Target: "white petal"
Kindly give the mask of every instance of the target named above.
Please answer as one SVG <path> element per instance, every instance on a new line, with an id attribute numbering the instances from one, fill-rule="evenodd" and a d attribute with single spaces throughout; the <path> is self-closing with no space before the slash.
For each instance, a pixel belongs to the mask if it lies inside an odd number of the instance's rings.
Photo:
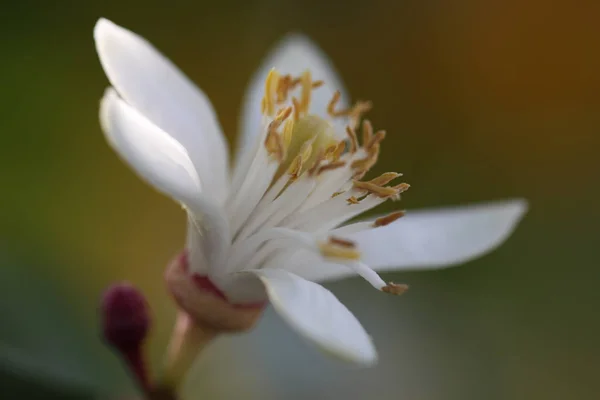
<path id="1" fill-rule="evenodd" d="M 140 36 L 105 19 L 99 19 L 94 30 L 94 36 L 101 63 L 110 81 L 122 97 L 151 121 L 178 141 L 186 148 L 207 192 L 219 200 L 223 200 L 227 189 L 226 184 L 228 177 L 228 156 L 226 143 L 212 106 L 206 95 L 202 92 L 173 64 L 156 50 L 153 46 Z"/>
<path id="2" fill-rule="evenodd" d="M 161 192 L 190 207 L 194 205 L 201 193 L 200 182 L 193 165 L 186 151 L 183 146 L 118 97 L 114 90 L 108 89 L 101 102 L 100 113 L 101 123 L 110 144 L 123 159 L 145 180 Z"/>
<path id="3" fill-rule="evenodd" d="M 435 269 L 459 265 L 490 252 L 499 246 L 510 236 L 527 209 L 527 203 L 523 200 L 512 200 L 484 204 L 432 210 L 410 211 L 403 217 L 387 226 L 365 230 L 341 236 L 357 243 L 361 252 L 363 262 L 376 271 Z M 320 282 L 334 280 L 354 275 L 351 271 L 338 265 L 332 265 L 327 268 L 312 268 L 303 270 L 301 275 L 307 279 Z"/>
<path id="4" fill-rule="evenodd" d="M 216 274 L 225 267 L 226 256 L 229 252 L 231 243 L 231 236 L 227 217 L 223 209 L 209 199 L 201 197 L 195 210 L 191 210 L 188 214 L 188 224 L 186 246 L 188 250 L 189 260 L 189 270 L 200 275 Z"/>
<path id="5" fill-rule="evenodd" d="M 310 112 L 318 114 L 325 114 L 328 104 L 336 90 L 340 90 L 343 94 L 338 107 L 343 108 L 348 105 L 342 82 L 325 53 L 307 37 L 299 34 L 290 34 L 283 38 L 267 56 L 253 77 L 246 93 L 240 123 L 240 137 L 238 143 L 238 156 L 253 143 L 253 139 L 259 132 L 261 124 L 261 100 L 264 94 L 264 84 L 266 76 L 272 68 L 276 68 L 280 73 L 298 76 L 306 70 L 310 70 L 313 80 L 323 80 L 325 84 L 313 92 Z"/>
<path id="6" fill-rule="evenodd" d="M 375 364 L 377 360 L 377 354 L 370 337 L 352 313 L 329 291 L 319 285 L 282 270 L 272 269 L 254 271 L 260 278 L 264 284 L 271 303 L 275 309 L 292 327 L 322 350 L 346 361 L 368 366 Z"/>
<path id="7" fill-rule="evenodd" d="M 376 270 L 395 269 L 425 269 L 445 267 L 467 262 L 493 250 L 508 238 L 527 209 L 526 203 L 520 199 L 483 205 L 462 207 L 425 212 L 410 213 L 390 225 L 349 235 L 350 240 L 356 241 L 362 253 L 362 260 Z"/>

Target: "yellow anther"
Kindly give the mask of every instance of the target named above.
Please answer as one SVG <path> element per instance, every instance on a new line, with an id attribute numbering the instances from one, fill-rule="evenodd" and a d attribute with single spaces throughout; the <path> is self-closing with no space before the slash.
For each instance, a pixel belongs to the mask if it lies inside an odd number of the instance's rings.
<path id="1" fill-rule="evenodd" d="M 279 121 L 280 124 L 288 118 L 292 113 L 292 107 L 286 107 L 282 109 L 280 109 L 275 118 L 275 120 Z"/>
<path id="2" fill-rule="evenodd" d="M 332 258 L 348 260 L 356 260 L 360 259 L 360 252 L 356 248 L 355 243 L 342 239 L 330 237 L 328 242 L 323 242 L 319 243 L 319 247 L 322 255 L 327 258 Z"/>
<path id="3" fill-rule="evenodd" d="M 280 75 L 275 69 L 271 69 L 265 81 L 265 93 L 263 98 L 264 102 L 264 108 L 267 115 L 272 115 L 274 111 L 275 103 L 273 97 L 276 93 L 277 87 L 279 80 Z"/>
<path id="4" fill-rule="evenodd" d="M 400 194 L 406 191 L 410 188 L 410 185 L 406 183 L 402 183 L 398 185 L 392 187 L 392 189 L 396 190 L 397 192 L 395 195 L 391 196 L 390 197 L 392 201 L 396 201 L 400 199 Z"/>
<path id="5" fill-rule="evenodd" d="M 325 165 L 320 166 L 317 172 L 317 176 L 324 172 L 327 171 L 337 169 L 342 167 L 346 165 L 346 161 L 335 161 L 329 163 Z"/>
<path id="6" fill-rule="evenodd" d="M 334 94 L 328 105 L 327 110 L 328 114 L 332 117 L 352 117 L 351 126 L 355 127 L 358 123 L 363 114 L 370 110 L 372 107 L 372 103 L 367 101 L 359 101 L 353 106 L 349 108 L 339 110 L 335 110 L 341 98 L 341 93 L 338 89 Z"/>
<path id="7" fill-rule="evenodd" d="M 352 122 L 351 122 L 353 127 L 357 127 L 360 120 L 364 114 L 372 109 L 372 103 L 369 101 L 359 101 L 350 109 L 349 114 L 351 116 Z"/>
<path id="8" fill-rule="evenodd" d="M 333 153 L 332 154 L 333 160 L 339 160 L 339 159 L 345 150 L 346 146 L 345 142 L 343 141 L 339 141 Z"/>
<path id="9" fill-rule="evenodd" d="M 331 197 L 332 198 L 336 197 L 346 192 L 344 191 L 338 191 L 334 193 L 333 193 Z"/>
<path id="10" fill-rule="evenodd" d="M 297 98 L 293 96 L 292 101 L 292 102 L 294 110 L 294 120 L 299 120 L 300 116 L 301 109 L 299 108 L 301 107 L 299 102 Z"/>
<path id="11" fill-rule="evenodd" d="M 382 142 L 386 135 L 386 133 L 384 130 L 380 130 L 372 136 L 368 142 L 364 143 L 364 146 L 367 150 L 378 144 Z"/>
<path id="12" fill-rule="evenodd" d="M 266 138 L 265 139 L 265 146 L 269 154 L 274 155 L 279 162 L 281 162 L 285 159 L 286 147 L 283 140 L 282 136 L 276 131 L 286 119 L 291 115 L 292 111 L 292 107 L 288 107 L 279 111 L 276 116 L 273 120 L 269 125 Z"/>
<path id="13" fill-rule="evenodd" d="M 393 190 L 394 189 L 398 191 L 398 193 L 402 193 L 406 191 L 410 188 L 410 185 L 407 183 L 403 183 L 393 186 Z"/>
<path id="14" fill-rule="evenodd" d="M 347 204 L 351 205 L 354 204 L 358 204 L 361 202 L 354 196 L 352 196 L 347 199 L 346 200 Z"/>
<path id="15" fill-rule="evenodd" d="M 370 142 L 373 136 L 373 129 L 371 124 L 369 120 L 364 120 L 362 124 L 362 136 L 363 146 L 367 146 L 365 145 Z"/>
<path id="16" fill-rule="evenodd" d="M 318 88 L 324 85 L 324 81 L 322 80 L 312 81 L 312 88 L 313 90 Z"/>
<path id="17" fill-rule="evenodd" d="M 308 112 L 311 100 L 312 88 L 312 80 L 311 76 L 310 71 L 307 70 L 302 74 L 300 82 L 302 87 L 300 103 L 300 108 L 301 112 L 307 113 Z"/>
<path id="18" fill-rule="evenodd" d="M 300 150 L 300 154 L 302 157 L 303 162 L 304 162 L 308 161 L 312 153 L 314 138 L 313 138 L 304 143 Z"/>
<path id="19" fill-rule="evenodd" d="M 347 115 L 347 110 L 336 111 L 335 109 L 341 97 L 341 93 L 338 89 L 333 95 L 333 96 L 328 105 L 327 110 L 328 114 L 332 117 L 337 117 Z"/>
<path id="20" fill-rule="evenodd" d="M 289 74 L 284 76 L 283 76 L 279 79 L 276 92 L 277 92 L 277 102 L 280 103 L 285 102 L 287 99 L 288 93 L 291 88 L 291 84 L 292 80 L 291 76 Z"/>
<path id="21" fill-rule="evenodd" d="M 370 169 L 374 165 L 375 165 L 378 159 L 379 153 L 379 144 L 376 144 L 370 148 L 365 158 L 359 159 L 352 162 L 351 166 L 356 172 L 354 177 L 356 178 L 358 177 L 362 178 Z"/>
<path id="22" fill-rule="evenodd" d="M 283 141 L 280 134 L 279 134 L 274 130 L 269 130 L 269 131 L 265 140 L 265 146 L 269 154 L 275 156 L 278 162 L 282 162 L 285 157 L 285 151 Z"/>
<path id="23" fill-rule="evenodd" d="M 309 168 L 308 173 L 310 176 L 314 176 L 319 169 L 319 168 L 321 164 L 325 159 L 325 152 L 321 149 L 319 153 L 318 153 L 314 162 L 310 169 Z"/>
<path id="24" fill-rule="evenodd" d="M 386 293 L 396 295 L 400 295 L 404 293 L 409 289 L 408 285 L 404 284 L 396 284 L 392 282 L 389 282 L 386 286 L 382 287 L 381 290 L 382 291 Z"/>
<path id="25" fill-rule="evenodd" d="M 358 147 L 358 140 L 355 132 L 353 128 L 349 126 L 346 126 L 346 131 L 349 141 L 350 145 L 349 152 L 353 154 L 357 151 Z"/>
<path id="26" fill-rule="evenodd" d="M 353 180 L 353 184 L 354 188 L 374 194 L 381 198 L 391 197 L 398 194 L 398 192 L 395 188 L 376 185 L 369 182 L 365 182 L 356 180 Z"/>
<path id="27" fill-rule="evenodd" d="M 293 160 L 288 170 L 289 175 L 291 175 L 291 179 L 297 179 L 301 173 L 303 165 L 308 161 L 311 155 L 312 151 L 312 140 L 309 140 L 304 144 L 299 153 Z"/>
<path id="28" fill-rule="evenodd" d="M 329 243 L 343 247 L 350 248 L 356 248 L 356 246 L 355 242 L 345 239 L 333 236 L 329 236 Z"/>
<path id="29" fill-rule="evenodd" d="M 397 211 L 383 217 L 378 218 L 374 221 L 373 226 L 375 227 L 379 227 L 388 225 L 393 222 L 397 220 L 405 215 L 405 211 Z"/>
<path id="30" fill-rule="evenodd" d="M 403 174 L 401 174 L 394 172 L 386 172 L 375 178 L 367 182 L 380 186 L 385 185 Z"/>
<path id="31" fill-rule="evenodd" d="M 331 161 L 335 161 L 339 160 L 339 159 L 345 150 L 346 145 L 344 141 L 339 141 L 341 142 L 335 143 L 327 147 L 325 151 L 325 155 L 326 159 Z"/>
<path id="32" fill-rule="evenodd" d="M 288 149 L 291 143 L 293 133 L 294 123 L 294 119 L 292 118 L 287 118 L 285 122 L 282 135 L 283 137 L 283 142 L 286 149 Z"/>
<path id="33" fill-rule="evenodd" d="M 298 178 L 302 169 L 303 163 L 301 155 L 297 155 L 293 160 L 288 170 L 288 174 L 290 175 L 290 179 L 295 180 Z"/>

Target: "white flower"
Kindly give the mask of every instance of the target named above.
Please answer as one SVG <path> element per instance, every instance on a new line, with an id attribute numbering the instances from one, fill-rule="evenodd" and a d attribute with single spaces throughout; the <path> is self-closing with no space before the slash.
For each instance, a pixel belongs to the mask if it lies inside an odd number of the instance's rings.
<path id="1" fill-rule="evenodd" d="M 95 27 L 94 34 L 100 61 L 113 87 L 107 90 L 101 103 L 101 123 L 110 145 L 144 180 L 182 205 L 188 216 L 189 273 L 205 276 L 224 293 L 230 303 L 250 303 L 264 300 L 266 295 L 277 312 L 300 333 L 321 348 L 350 361 L 366 365 L 375 363 L 377 356 L 371 340 L 356 318 L 320 282 L 358 274 L 378 290 L 400 294 L 406 286 L 385 283 L 375 271 L 440 268 L 463 263 L 494 249 L 509 236 L 526 209 L 526 202 L 517 200 L 428 212 L 400 213 L 351 224 L 347 221 L 389 199 L 397 200 L 408 184 L 388 184 L 401 174 L 387 173 L 370 180 L 360 180 L 376 161 L 385 132 L 373 132 L 369 121 L 358 122 L 371 105 L 363 102 L 350 106 L 338 90 L 342 86 L 326 57 L 306 37 L 287 36 L 267 59 L 250 84 L 241 121 L 241 145 L 231 173 L 226 142 L 208 97 L 143 38 L 102 18 Z"/>

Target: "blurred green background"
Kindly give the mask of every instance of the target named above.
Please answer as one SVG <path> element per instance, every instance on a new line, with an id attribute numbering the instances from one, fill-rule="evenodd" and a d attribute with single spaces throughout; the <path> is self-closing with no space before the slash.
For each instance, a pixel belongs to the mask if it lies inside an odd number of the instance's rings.
<path id="1" fill-rule="evenodd" d="M 599 262 L 600 190 L 596 183 L 600 166 L 600 3 L 596 1 L 371 0 L 323 1 L 248 0 L 194 1 L 25 1 L 2 2 L 0 82 L 1 86 L 0 153 L 2 192 L 0 251 L 0 397 L 8 399 L 92 398 L 135 393 L 117 358 L 101 344 L 97 332 L 97 301 L 104 287 L 115 280 L 130 280 L 150 298 L 155 323 L 149 357 L 157 370 L 174 318 L 174 308 L 163 288 L 162 269 L 183 244 L 185 220 L 180 208 L 142 183 L 106 146 L 97 121 L 98 102 L 107 83 L 95 53 L 91 29 L 101 15 L 145 36 L 174 61 L 210 96 L 229 139 L 235 138 L 242 95 L 252 73 L 277 39 L 291 30 L 307 33 L 329 54 L 354 98 L 370 99 L 376 104 L 370 118 L 389 133 L 377 170 L 401 170 L 412 187 L 400 206 L 410 208 L 451 205 L 513 197 L 526 197 L 532 209 L 518 230 L 499 251 L 456 269 L 434 272 L 387 275 L 385 279 L 410 283 L 411 291 L 400 299 L 378 294 L 357 278 L 328 285 L 373 335 L 382 358 L 376 369 L 354 369 L 323 358 L 293 334 L 270 310 L 252 334 L 219 340 L 206 353 L 186 387 L 189 399 L 297 399 L 316 398 L 441 400 L 522 399 L 592 399 L 600 392 L 600 329 Z"/>

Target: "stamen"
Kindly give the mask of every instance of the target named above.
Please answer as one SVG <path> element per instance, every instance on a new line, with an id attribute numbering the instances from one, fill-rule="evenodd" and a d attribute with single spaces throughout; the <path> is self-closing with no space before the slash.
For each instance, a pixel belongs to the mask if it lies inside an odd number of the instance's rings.
<path id="1" fill-rule="evenodd" d="M 368 111 L 372 108 L 372 102 L 367 102 L 359 101 L 353 106 L 349 108 L 335 111 L 335 109 L 341 97 L 341 93 L 338 89 L 334 94 L 328 105 L 327 110 L 328 114 L 332 117 L 337 117 L 348 116 L 352 118 L 352 127 L 356 126 L 362 115 Z"/>
<path id="2" fill-rule="evenodd" d="M 356 160 L 350 166 L 357 172 L 353 175 L 355 179 L 360 179 L 369 171 L 371 167 L 375 165 L 378 159 L 380 146 L 376 144 L 368 150 L 368 153 L 366 157 L 362 159 Z"/>
<path id="3" fill-rule="evenodd" d="M 292 138 L 293 134 L 294 122 L 295 122 L 293 118 L 289 119 L 286 119 L 284 126 L 282 135 L 283 137 L 283 142 L 286 150 L 288 149 L 291 143 Z"/>
<path id="4" fill-rule="evenodd" d="M 350 112 L 350 116 L 352 117 L 352 126 L 354 127 L 358 126 L 359 121 L 364 114 L 372 109 L 372 103 L 369 101 L 358 101 L 353 107 Z"/>
<path id="5" fill-rule="evenodd" d="M 402 183 L 397 185 L 392 187 L 392 188 L 396 190 L 397 192 L 395 195 L 391 196 L 392 201 L 396 201 L 400 199 L 400 194 L 406 191 L 410 188 L 410 185 L 406 183 Z"/>
<path id="6" fill-rule="evenodd" d="M 275 94 L 280 77 L 279 73 L 275 69 L 271 69 L 265 81 L 265 93 L 263 99 L 264 105 L 264 109 L 267 115 L 272 115 L 274 111 L 275 102 L 273 100 L 273 94 Z"/>
<path id="7" fill-rule="evenodd" d="M 373 136 L 373 129 L 370 121 L 368 120 L 364 120 L 362 124 L 362 135 L 363 146 L 367 146 L 365 145 L 370 142 Z"/>
<path id="8" fill-rule="evenodd" d="M 346 132 L 350 142 L 350 147 L 349 151 L 353 154 L 357 151 L 358 147 L 358 140 L 355 132 L 353 128 L 349 126 L 346 126 Z"/>
<path id="9" fill-rule="evenodd" d="M 380 186 L 381 186 L 385 185 L 400 176 L 402 176 L 402 174 L 394 172 L 385 172 L 379 176 L 367 182 Z"/>
<path id="10" fill-rule="evenodd" d="M 390 214 L 386 216 L 378 218 L 374 221 L 373 226 L 374 227 L 379 227 L 388 225 L 405 215 L 405 211 L 398 211 Z"/>
<path id="11" fill-rule="evenodd" d="M 293 79 L 292 79 L 291 75 L 287 74 L 279 79 L 277 87 L 277 102 L 282 103 L 286 101 L 290 90 L 291 90 L 297 85 L 298 81 Z"/>
<path id="12" fill-rule="evenodd" d="M 331 198 L 337 197 L 338 196 L 346 192 L 344 191 L 338 191 L 334 193 L 331 196 Z"/>
<path id="13" fill-rule="evenodd" d="M 292 101 L 294 114 L 294 120 L 297 121 L 300 117 L 300 104 L 297 98 L 296 97 L 292 97 Z"/>
<path id="14" fill-rule="evenodd" d="M 287 97 L 288 87 L 291 77 L 290 75 L 285 75 L 279 79 L 276 92 L 277 94 L 277 102 L 280 103 L 285 101 Z"/>
<path id="15" fill-rule="evenodd" d="M 321 163 L 324 161 L 325 157 L 325 153 L 322 149 L 317 156 L 317 157 L 313 165 L 308 171 L 309 176 L 314 176 L 316 172 L 317 172 L 319 168 Z"/>
<path id="16" fill-rule="evenodd" d="M 379 186 L 374 184 L 370 182 L 366 182 L 355 180 L 353 180 L 353 186 L 358 189 L 363 190 L 376 195 L 381 198 L 389 197 L 398 194 L 398 192 L 395 188 L 389 187 Z"/>
<path id="17" fill-rule="evenodd" d="M 360 252 L 356 250 L 356 246 L 353 242 L 338 238 L 329 237 L 328 242 L 323 242 L 319 243 L 319 247 L 322 255 L 327 258 L 333 258 L 349 260 L 356 260 L 360 259 Z"/>
<path id="18" fill-rule="evenodd" d="M 325 149 L 325 158 L 331 161 L 338 161 L 344 151 L 346 146 L 345 141 L 341 141 L 333 144 Z"/>
<path id="19" fill-rule="evenodd" d="M 333 236 L 329 236 L 329 242 L 336 245 L 349 248 L 356 248 L 356 244 L 353 242 L 349 240 Z"/>
<path id="20" fill-rule="evenodd" d="M 352 196 L 346 200 L 349 205 L 355 204 L 359 204 L 361 202 L 354 196 Z"/>
<path id="21" fill-rule="evenodd" d="M 339 168 L 340 168 L 346 165 L 346 161 L 336 161 L 319 167 L 317 174 L 318 175 L 326 171 L 333 170 Z"/>
<path id="22" fill-rule="evenodd" d="M 312 140 L 309 140 L 304 144 L 299 153 L 294 159 L 291 164 L 289 170 L 288 168 L 288 173 L 291 175 L 290 180 L 296 180 L 299 176 L 302 170 L 303 165 L 308 161 L 312 152 Z"/>
<path id="23" fill-rule="evenodd" d="M 396 295 L 400 295 L 404 293 L 409 289 L 408 285 L 404 284 L 397 284 L 392 282 L 388 282 L 387 286 L 382 287 L 381 290 L 382 291 L 386 293 Z"/>
<path id="24" fill-rule="evenodd" d="M 327 110 L 328 114 L 332 117 L 336 117 L 343 116 L 345 115 L 343 111 L 335 111 L 335 108 L 341 97 L 341 93 L 338 89 L 333 95 L 333 96 L 328 105 Z"/>
<path id="25" fill-rule="evenodd" d="M 297 179 L 298 178 L 303 165 L 302 157 L 301 155 L 297 155 L 293 160 L 288 170 L 288 174 L 290 175 L 290 180 L 293 181 Z"/>
<path id="26" fill-rule="evenodd" d="M 307 70 L 302 74 L 301 79 L 302 90 L 300 104 L 302 112 L 307 113 L 309 109 L 311 99 L 312 89 L 312 80 L 311 76 L 310 71 Z"/>
<path id="27" fill-rule="evenodd" d="M 381 130 L 371 137 L 369 141 L 364 144 L 364 146 L 367 150 L 378 144 L 385 138 L 386 132 L 387 131 Z"/>
<path id="28" fill-rule="evenodd" d="M 395 189 L 399 191 L 399 193 L 402 193 L 406 191 L 410 188 L 410 185 L 407 183 L 402 183 L 392 187 Z"/>
<path id="29" fill-rule="evenodd" d="M 341 141 L 339 142 L 338 142 L 337 146 L 334 151 L 332 155 L 333 156 L 333 160 L 337 161 L 341 157 L 345 150 L 346 146 L 346 145 L 345 141 Z"/>
<path id="30" fill-rule="evenodd" d="M 265 146 L 267 151 L 270 155 L 274 155 L 278 162 L 282 162 L 284 158 L 284 145 L 282 137 L 274 130 L 269 130 L 266 137 L 265 142 Z"/>
<path id="31" fill-rule="evenodd" d="M 274 155 L 279 162 L 281 162 L 285 159 L 285 155 L 286 147 L 283 140 L 281 135 L 277 131 L 277 130 L 285 120 L 289 117 L 292 112 L 292 107 L 288 107 L 279 111 L 277 115 L 274 119 L 269 125 L 267 135 L 264 143 L 267 150 L 269 154 Z"/>

